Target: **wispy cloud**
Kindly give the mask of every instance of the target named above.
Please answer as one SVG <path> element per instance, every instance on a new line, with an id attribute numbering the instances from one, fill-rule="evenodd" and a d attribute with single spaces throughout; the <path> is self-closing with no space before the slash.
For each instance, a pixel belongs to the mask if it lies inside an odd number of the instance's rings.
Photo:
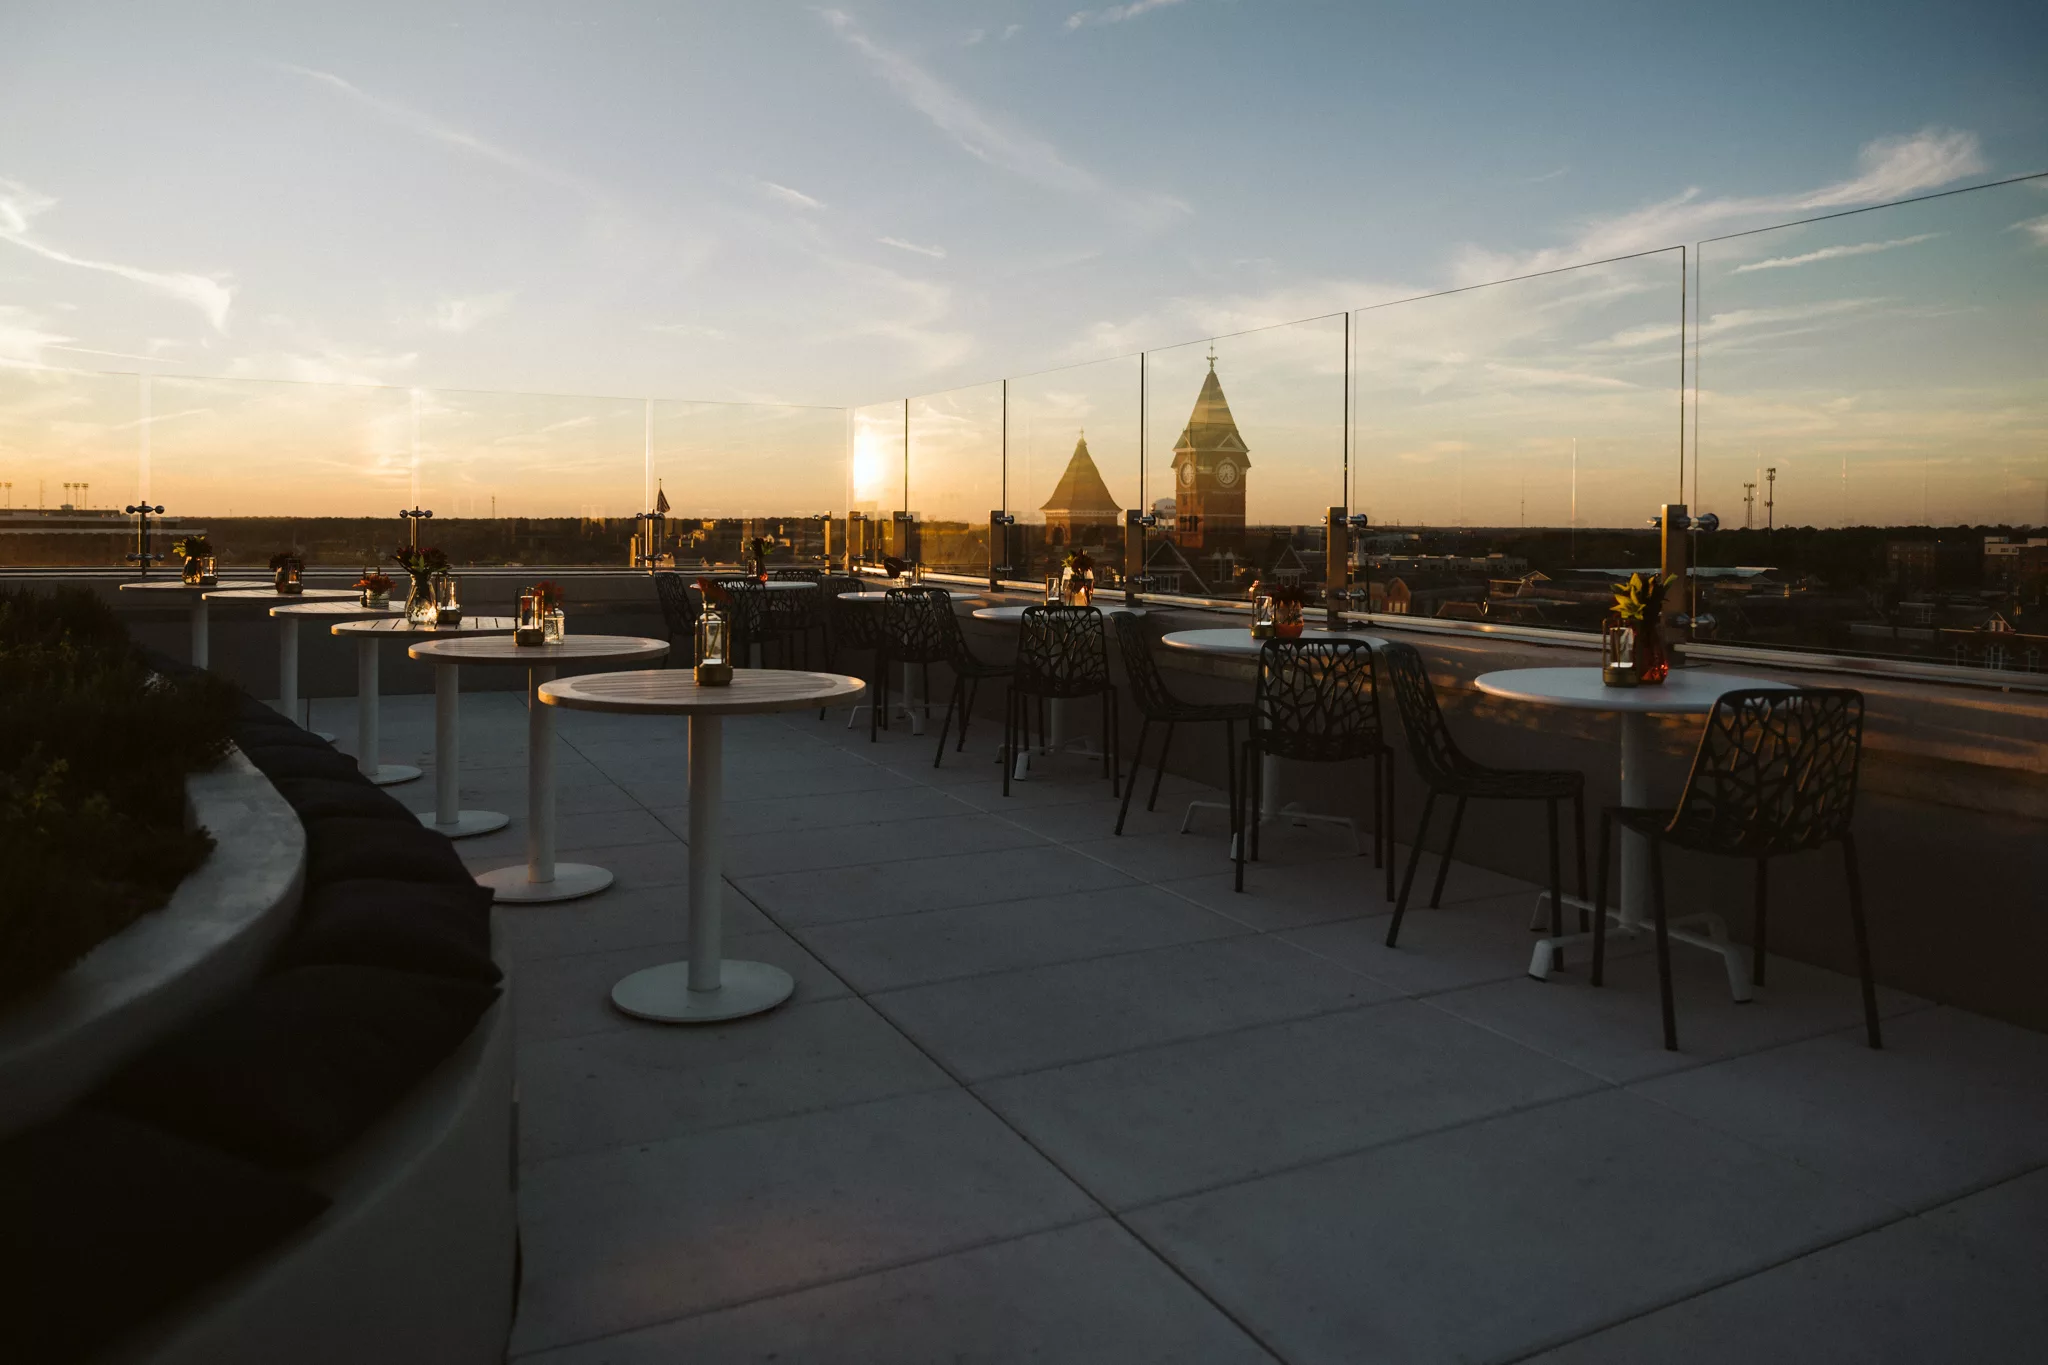
<path id="1" fill-rule="evenodd" d="M 1095 26 L 1119 23 L 1140 17 L 1147 13 L 1179 4 L 1182 0 L 1131 0 L 1133 2 L 1092 11 L 1078 11 L 1070 15 L 1064 23 L 1065 29 L 1070 32 L 1086 26 Z"/>
<path id="2" fill-rule="evenodd" d="M 42 350 L 68 342 L 71 338 L 64 334 L 46 330 L 47 323 L 39 314 L 17 305 L 0 304 L 0 358 L 35 365 L 42 363 Z"/>
<path id="3" fill-rule="evenodd" d="M 947 253 L 943 247 L 932 245 L 924 245 L 891 236 L 885 236 L 878 239 L 879 243 L 904 251 L 937 259 L 944 259 Z"/>
<path id="4" fill-rule="evenodd" d="M 1542 183 L 1559 178 L 1569 173 L 1571 167 L 1567 165 L 1559 167 L 1548 172 L 1520 179 L 1519 183 L 1525 185 L 1532 185 Z"/>
<path id="5" fill-rule="evenodd" d="M 1829 246 L 1798 255 L 1770 258 L 1738 266 L 1733 273 L 1744 273 L 1772 269 L 1791 268 L 1824 261 L 1874 254 L 1920 243 L 1939 237 L 1942 233 L 1924 233 L 1898 239 Z"/>
<path id="6" fill-rule="evenodd" d="M 438 330 L 455 334 L 467 333 L 483 322 L 502 315 L 510 309 L 515 293 L 509 290 L 487 294 L 443 299 L 436 306 L 431 325 Z"/>
<path id="7" fill-rule="evenodd" d="M 798 190 L 770 180 L 756 178 L 753 183 L 762 193 L 779 202 L 805 210 L 814 211 L 823 209 L 825 205 L 819 200 Z"/>
<path id="8" fill-rule="evenodd" d="M 290 63 L 274 63 L 276 68 L 323 86 L 411 132 L 441 142 L 526 177 L 573 191 L 599 201 L 606 197 L 587 182 L 515 150 L 500 145 L 392 99 L 372 93 L 333 73 Z"/>
<path id="9" fill-rule="evenodd" d="M 2038 245 L 2048 246 L 2048 214 L 2040 217 L 2015 223 L 2007 230 L 2027 232 Z"/>
<path id="10" fill-rule="evenodd" d="M 644 325 L 647 331 L 681 338 L 719 341 L 729 339 L 729 333 L 715 327 L 691 322 L 673 322 L 669 323 L 651 323 Z"/>
<path id="11" fill-rule="evenodd" d="M 1155 229 L 1188 211 L 1187 205 L 1169 196 L 1126 192 L 1065 158 L 1054 146 L 1040 138 L 1001 126 L 962 94 L 901 53 L 875 42 L 849 14 L 829 9 L 821 12 L 824 19 L 850 48 L 862 56 L 893 91 L 968 154 L 992 166 L 1043 187 L 1110 206 L 1119 217 L 1137 227 Z"/>
<path id="12" fill-rule="evenodd" d="M 1773 308 L 1753 308 L 1728 310 L 1707 316 L 1695 328 L 1696 339 L 1704 340 L 1767 327 L 1799 326 L 1801 330 L 1811 330 L 1803 325 L 1870 309 L 1882 300 L 1852 298 Z M 1594 351 L 1618 351 L 1659 344 L 1680 338 L 1681 330 L 1677 324 L 1655 323 L 1629 328 L 1597 341 L 1587 343 L 1586 349 Z"/>
<path id="13" fill-rule="evenodd" d="M 1976 136 L 1969 132 L 1928 129 L 1907 136 L 1876 139 L 1862 147 L 1856 175 L 1803 192 L 1771 196 L 1705 198 L 1698 188 L 1630 212 L 1588 221 L 1568 244 L 1524 253 L 1506 253 L 1468 247 L 1453 263 L 1458 283 L 1478 283 L 1689 242 L 1725 229 L 1773 218 L 1883 202 L 1940 187 L 1987 169 Z"/>
<path id="14" fill-rule="evenodd" d="M 198 308 L 216 330 L 223 332 L 233 297 L 233 287 L 215 277 L 188 272 L 157 271 L 120 263 L 86 258 L 36 240 L 30 233 L 34 218 L 55 206 L 57 200 L 12 180 L 0 179 L 0 238 L 53 262 L 116 276 Z"/>

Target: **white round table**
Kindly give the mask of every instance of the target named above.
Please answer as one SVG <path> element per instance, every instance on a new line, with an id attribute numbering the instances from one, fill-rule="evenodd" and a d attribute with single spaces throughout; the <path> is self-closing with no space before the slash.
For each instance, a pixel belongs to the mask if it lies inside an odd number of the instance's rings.
<path id="1" fill-rule="evenodd" d="M 377 759 L 380 746 L 379 642 L 388 638 L 460 638 L 465 635 L 508 635 L 517 623 L 511 616 L 467 616 L 453 625 L 417 625 L 407 619 L 403 607 L 375 614 L 358 606 L 359 617 L 332 626 L 333 635 L 355 637 L 358 655 L 358 765 L 377 785 L 393 785 L 421 775 L 415 766 L 381 764 Z M 434 811 L 415 813 L 422 823 L 453 839 L 477 836 L 503 828 L 510 820 L 504 813 L 484 810 L 463 811 L 459 806 L 459 737 L 457 668 L 436 667 L 436 798 Z M 386 781 L 387 773 L 402 774 Z"/>
<path id="2" fill-rule="evenodd" d="M 856 698 L 867 689 L 862 679 L 803 671 L 735 669 L 730 686 L 699 687 L 690 669 L 598 673 L 545 683 L 538 690 L 538 713 L 557 706 L 613 713 L 688 716 L 689 731 L 689 810 L 688 959 L 634 972 L 614 985 L 610 998 L 620 1011 L 636 1018 L 663 1023 L 717 1022 L 769 1010 L 790 997 L 794 984 L 788 973 L 768 963 L 722 959 L 722 723 L 724 716 L 802 710 Z"/>
<path id="3" fill-rule="evenodd" d="M 1026 610 L 1041 603 L 1007 604 L 977 608 L 971 614 L 974 619 L 995 622 L 1021 622 Z M 1120 605 L 1108 605 L 1097 603 L 1095 608 L 1105 615 L 1127 615 L 1142 617 L 1147 614 L 1145 608 Z"/>
<path id="4" fill-rule="evenodd" d="M 1479 675 L 1472 684 L 1480 693 L 1533 705 L 1612 713 L 1620 718 L 1620 792 L 1623 806 L 1652 806 L 1647 776 L 1652 715 L 1704 715 L 1711 711 L 1717 698 L 1728 691 L 1764 687 L 1791 687 L 1771 680 L 1702 670 L 1673 669 L 1664 684 L 1632 687 L 1606 687 L 1598 667 L 1555 667 L 1496 671 Z M 1620 884 L 1617 904 L 1608 912 L 1622 930 L 1632 934 L 1641 929 L 1647 907 L 1649 875 L 1647 842 L 1625 829 L 1620 836 Z M 1722 917 L 1708 912 L 1671 921 L 1670 937 L 1719 953 L 1724 959 L 1733 998 L 1745 1002 L 1752 997 L 1750 974 L 1740 948 L 1729 941 Z M 1531 977 L 1547 979 L 1559 948 L 1591 940 L 1588 933 L 1538 940 L 1529 970 Z M 1548 891 L 1539 894 L 1538 914 L 1547 911 Z M 1582 898 L 1566 896 L 1567 903 L 1590 910 Z M 1692 924 L 1705 925 L 1705 935 L 1691 930 Z"/>
<path id="5" fill-rule="evenodd" d="M 190 661 L 196 668 L 209 668 L 209 626 L 207 598 L 216 592 L 263 587 L 258 581 L 220 582 L 209 584 L 186 584 L 177 576 L 158 579 L 144 579 L 118 584 L 118 591 L 145 593 L 186 601 L 190 610 Z"/>
<path id="6" fill-rule="evenodd" d="M 1258 659 L 1267 640 L 1252 636 L 1248 627 L 1191 629 L 1162 635 L 1161 644 L 1170 650 L 1218 657 Z M 1259 818 L 1261 825 L 1282 819 L 1295 824 L 1322 823 L 1348 828 L 1356 848 L 1358 837 L 1354 819 L 1312 812 L 1283 800 L 1281 793 L 1283 765 L 1279 757 L 1262 754 L 1261 790 L 1263 794 Z M 1303 641 L 1350 641 L 1362 643 L 1377 651 L 1389 643 L 1385 638 L 1360 632 L 1305 628 L 1295 639 Z M 1219 808 L 1214 802 L 1191 802 L 1181 830 L 1187 833 L 1193 810 L 1200 808 Z"/>
<path id="7" fill-rule="evenodd" d="M 945 591 L 950 599 L 955 601 L 970 600 L 986 596 L 986 592 L 941 588 L 931 584 L 900 584 L 893 590 L 920 589 L 934 589 Z M 839 594 L 839 600 L 867 603 L 882 603 L 888 600 L 888 590 L 865 590 Z"/>
<path id="8" fill-rule="evenodd" d="M 548 903 L 588 896 L 609 887 L 614 877 L 607 869 L 587 864 L 555 862 L 554 713 L 538 699 L 541 687 L 553 680 L 561 664 L 646 663 L 668 654 L 669 642 L 642 637 L 570 635 L 555 645 L 518 646 L 510 634 L 468 634 L 443 639 L 427 640 L 409 647 L 409 657 L 431 661 L 438 669 L 468 663 L 524 666 L 528 669 L 529 767 L 527 858 L 525 864 L 494 869 L 477 875 L 477 882 L 492 888 L 498 903 Z M 444 695 L 437 675 L 437 699 Z"/>
<path id="9" fill-rule="evenodd" d="M 373 618 L 402 612 L 402 605 L 393 603 L 382 607 L 366 607 L 361 604 L 359 591 L 346 590 L 339 599 L 325 596 L 313 601 L 298 600 L 272 606 L 269 613 L 278 624 L 279 660 L 279 707 L 288 716 L 296 717 L 299 707 L 299 626 L 306 618 L 321 618 L 329 621 Z M 324 732 L 315 732 L 332 742 L 333 736 Z"/>
<path id="10" fill-rule="evenodd" d="M 766 591 L 817 591 L 820 586 L 819 582 L 811 580 L 787 580 L 771 579 L 763 583 L 754 585 Z M 705 574 L 700 576 L 716 582 L 719 577 L 731 578 L 735 575 L 716 575 Z M 687 585 L 689 591 L 700 591 L 694 579 Z"/>

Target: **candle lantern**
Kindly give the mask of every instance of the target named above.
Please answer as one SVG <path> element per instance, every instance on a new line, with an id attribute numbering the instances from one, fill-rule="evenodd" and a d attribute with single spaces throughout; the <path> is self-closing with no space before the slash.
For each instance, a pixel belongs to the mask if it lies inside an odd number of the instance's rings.
<path id="1" fill-rule="evenodd" d="M 1606 621 L 1602 633 L 1602 680 L 1605 685 L 1616 687 L 1636 687 L 1639 683 L 1636 656 L 1636 631 L 1635 622 L 1611 615 Z"/>
<path id="2" fill-rule="evenodd" d="M 435 603 L 439 625 L 455 625 L 460 623 L 462 615 L 459 593 L 459 581 L 457 576 L 451 573 L 441 573 L 434 576 L 433 583 Z"/>
<path id="3" fill-rule="evenodd" d="M 1271 595 L 1256 595 L 1253 604 L 1254 608 L 1250 630 L 1252 637 L 1256 639 L 1272 638 L 1275 632 L 1274 602 Z"/>
<path id="4" fill-rule="evenodd" d="M 544 641 L 540 598 L 533 590 L 529 589 L 519 595 L 514 638 L 515 644 L 521 646 L 540 646 Z"/>
<path id="5" fill-rule="evenodd" d="M 1047 605 L 1055 605 L 1061 603 L 1061 592 L 1062 574 L 1048 574 L 1045 581 L 1045 595 L 1044 600 Z"/>
<path id="6" fill-rule="evenodd" d="M 695 679 L 699 686 L 728 686 L 732 680 L 730 619 L 721 605 L 707 597 L 697 621 L 695 644 Z"/>

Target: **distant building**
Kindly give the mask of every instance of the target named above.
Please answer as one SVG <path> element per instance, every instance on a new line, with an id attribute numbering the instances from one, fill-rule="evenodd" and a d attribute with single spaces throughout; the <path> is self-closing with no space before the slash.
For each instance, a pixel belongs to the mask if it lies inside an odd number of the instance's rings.
<path id="1" fill-rule="evenodd" d="M 1065 471 L 1049 499 L 1039 509 L 1045 514 L 1047 545 L 1108 544 L 1122 525 L 1122 508 L 1108 488 L 1090 454 L 1084 436 L 1078 440 Z"/>
<path id="2" fill-rule="evenodd" d="M 1985 586 L 2004 588 L 2024 602 L 2038 602 L 2048 590 L 2048 537 L 2030 537 L 2023 543 L 2004 536 L 1988 536 L 1983 543 L 1983 579 Z"/>
<path id="3" fill-rule="evenodd" d="M 1175 540 L 1186 549 L 1199 549 L 1218 537 L 1238 537 L 1245 529 L 1246 483 L 1249 465 L 1248 448 L 1239 431 L 1216 374 L 1214 355 L 1189 420 L 1175 445 L 1172 467 L 1176 485 Z"/>

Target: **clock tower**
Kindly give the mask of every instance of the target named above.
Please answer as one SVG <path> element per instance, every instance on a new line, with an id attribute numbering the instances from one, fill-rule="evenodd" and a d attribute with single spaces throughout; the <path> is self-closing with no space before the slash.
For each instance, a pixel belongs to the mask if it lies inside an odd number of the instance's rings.
<path id="1" fill-rule="evenodd" d="M 1175 481 L 1176 542 L 1183 547 L 1200 548 L 1207 542 L 1235 540 L 1245 528 L 1246 473 L 1249 466 L 1248 450 L 1227 403 L 1215 371 L 1215 358 L 1212 350 L 1209 369 L 1189 420 L 1175 445 L 1172 467 Z"/>

